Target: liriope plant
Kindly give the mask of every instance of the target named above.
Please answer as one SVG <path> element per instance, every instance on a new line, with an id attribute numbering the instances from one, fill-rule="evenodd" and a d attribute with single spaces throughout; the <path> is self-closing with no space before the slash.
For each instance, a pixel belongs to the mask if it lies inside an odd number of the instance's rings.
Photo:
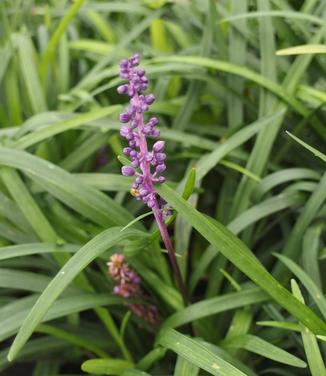
<path id="1" fill-rule="evenodd" d="M 324 292 L 325 229 L 324 74 L 323 46 L 325 5 L 317 1 L 287 2 L 267 0 L 173 2 L 169 1 L 60 1 L 4 0 L 0 5 L 0 99 L 0 370 L 3 375 L 116 375 L 323 375 L 324 369 L 326 310 Z M 138 67 L 140 51 L 143 68 Z M 120 103 L 129 100 L 125 110 Z"/>

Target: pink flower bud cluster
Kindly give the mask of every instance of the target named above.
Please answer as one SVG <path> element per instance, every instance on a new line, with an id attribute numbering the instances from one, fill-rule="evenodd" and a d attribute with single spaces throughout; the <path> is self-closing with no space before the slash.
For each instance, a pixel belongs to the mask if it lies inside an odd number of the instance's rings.
<path id="1" fill-rule="evenodd" d="M 154 187 L 154 183 L 162 183 L 166 180 L 161 174 L 165 171 L 166 167 L 165 162 L 166 158 L 164 141 L 156 141 L 153 146 L 151 151 L 148 150 L 147 137 L 159 137 L 160 133 L 156 126 L 159 120 L 155 117 L 151 117 L 145 124 L 143 113 L 148 111 L 150 105 L 156 100 L 153 94 L 146 95 L 142 93 L 148 88 L 148 80 L 143 69 L 138 67 L 140 59 L 139 54 L 135 54 L 131 58 L 120 61 L 120 77 L 129 81 L 128 83 L 119 86 L 117 90 L 119 94 L 127 94 L 130 98 L 130 104 L 126 110 L 120 114 L 120 121 L 125 124 L 120 131 L 121 136 L 125 138 L 128 142 L 128 147 L 124 148 L 123 152 L 131 161 L 130 165 L 121 167 L 123 176 L 136 176 L 131 191 L 134 196 L 145 203 L 152 209 L 162 210 L 164 216 L 171 214 L 166 207 L 166 203 L 162 199 L 158 201 Z"/>
<path id="2" fill-rule="evenodd" d="M 114 294 L 118 295 L 124 298 L 147 298 L 140 285 L 141 279 L 138 274 L 133 271 L 126 262 L 124 255 L 115 253 L 111 256 L 109 262 L 107 263 L 108 267 L 108 272 L 116 283 L 114 290 Z M 153 305 L 133 304 L 127 304 L 128 308 L 135 314 L 154 326 L 159 326 L 160 320 L 157 308 Z"/>

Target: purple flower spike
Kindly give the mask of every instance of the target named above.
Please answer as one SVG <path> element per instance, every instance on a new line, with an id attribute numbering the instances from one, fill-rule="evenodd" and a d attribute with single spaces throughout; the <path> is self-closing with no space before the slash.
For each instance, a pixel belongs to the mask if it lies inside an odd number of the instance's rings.
<path id="1" fill-rule="evenodd" d="M 130 106 L 120 114 L 120 121 L 125 124 L 120 131 L 121 136 L 127 139 L 129 146 L 123 149 L 124 154 L 131 158 L 131 166 L 124 166 L 121 173 L 126 176 L 132 176 L 136 174 L 136 179 L 132 186 L 132 194 L 141 200 L 159 216 L 163 219 L 168 211 L 164 210 L 164 206 L 158 198 L 154 187 L 154 183 L 161 183 L 165 181 L 164 177 L 159 175 L 165 170 L 164 162 L 167 156 L 163 153 L 165 146 L 165 141 L 156 141 L 153 146 L 152 151 L 150 151 L 147 143 L 147 137 L 158 137 L 160 133 L 156 127 L 159 120 L 155 117 L 151 117 L 145 124 L 143 115 L 155 100 L 154 94 L 143 94 L 148 85 L 148 80 L 143 69 L 138 67 L 140 60 L 140 55 L 136 54 L 127 60 L 125 59 L 120 62 L 120 76 L 129 82 L 117 87 L 118 94 L 127 94 L 130 98 Z M 146 191 L 146 195 L 137 193 Z M 150 171 L 153 167 L 154 171 Z"/>
<path id="2" fill-rule="evenodd" d="M 117 91 L 121 94 L 127 94 L 130 98 L 130 105 L 120 116 L 121 123 L 130 123 L 121 127 L 120 134 L 128 141 L 129 147 L 124 149 L 124 154 L 131 158 L 131 166 L 124 166 L 122 169 L 122 175 L 129 176 L 135 175 L 136 177 L 131 189 L 131 194 L 139 200 L 142 200 L 152 211 L 156 221 L 164 243 L 169 255 L 170 261 L 177 280 L 178 285 L 186 306 L 188 300 L 187 293 L 176 258 L 174 249 L 165 224 L 164 218 L 172 214 L 171 209 L 164 200 L 158 197 L 153 183 L 164 183 L 165 179 L 161 174 L 165 169 L 166 154 L 164 153 L 165 145 L 164 141 L 156 141 L 153 146 L 152 151 L 148 148 L 147 137 L 160 137 L 160 132 L 156 127 L 159 120 L 155 117 L 151 117 L 145 124 L 144 119 L 144 112 L 148 111 L 149 107 L 155 100 L 154 94 L 143 94 L 148 86 L 148 80 L 143 69 L 139 68 L 140 54 L 136 54 L 127 60 L 123 59 L 120 63 L 120 77 L 127 80 L 129 82 L 118 87 Z M 119 295 L 126 296 L 130 291 L 119 291 Z"/>

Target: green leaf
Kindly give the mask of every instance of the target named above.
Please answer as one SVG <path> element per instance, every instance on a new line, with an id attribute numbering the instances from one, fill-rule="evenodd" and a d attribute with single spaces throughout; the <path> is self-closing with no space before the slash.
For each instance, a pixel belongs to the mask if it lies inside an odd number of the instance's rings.
<path id="1" fill-rule="evenodd" d="M 275 197 L 269 198 L 263 201 L 258 204 L 251 207 L 247 210 L 238 216 L 226 226 L 235 234 L 238 234 L 250 225 L 267 216 L 285 209 L 298 206 L 300 204 L 304 203 L 304 197 L 297 193 L 295 194 L 293 192 L 286 194 L 281 194 Z"/>
<path id="2" fill-rule="evenodd" d="M 0 58 L 2 63 L 0 69 L 0 85 L 7 70 L 12 54 L 12 49 L 8 42 L 4 47 L 0 48 Z"/>
<path id="3" fill-rule="evenodd" d="M 58 237 L 54 230 L 26 187 L 19 175 L 15 170 L 8 168 L 0 168 L 0 175 L 8 190 L 15 201 L 33 228 L 39 239 L 46 242 L 54 242 L 58 241 Z"/>
<path id="4" fill-rule="evenodd" d="M 116 305 L 120 305 L 122 303 L 122 299 L 116 296 L 111 296 L 107 294 L 83 293 L 76 293 L 73 295 L 71 294 L 58 300 L 54 303 L 40 322 L 45 322 L 66 316 L 70 314 L 96 308 L 96 307 Z M 26 317 L 37 300 L 38 296 L 33 295 L 26 298 L 20 299 L 1 308 L 0 311 L 0 317 L 3 325 L 0 328 L 0 340 L 7 339 L 18 331 L 20 327 L 25 321 Z"/>
<path id="5" fill-rule="evenodd" d="M 11 362 L 16 356 L 27 341 L 37 326 L 43 319 L 49 309 L 64 290 L 81 271 L 91 262 L 102 253 L 121 241 L 130 237 L 139 237 L 145 234 L 135 230 L 128 230 L 121 232 L 121 228 L 114 227 L 102 232 L 98 235 L 79 250 L 63 267 L 54 278 L 43 292 L 27 316 L 12 345 L 8 357 Z"/>
<path id="6" fill-rule="evenodd" d="M 269 359 L 271 359 L 281 363 L 296 367 L 304 368 L 306 367 L 306 363 L 300 359 L 293 355 L 280 348 L 275 346 L 264 340 L 256 336 L 248 334 L 245 334 L 230 338 L 222 343 L 224 347 L 231 348 L 241 348 L 246 350 L 257 354 Z"/>
<path id="7" fill-rule="evenodd" d="M 172 128 L 181 130 L 185 129 L 189 122 L 198 102 L 199 97 L 201 90 L 202 92 L 203 84 L 200 80 L 192 80 L 188 88 L 186 95 L 184 104 L 180 108 L 173 121 Z M 205 56 L 209 55 L 212 45 L 214 28 L 216 17 L 216 9 L 215 5 L 213 1 L 209 0 L 210 1 L 205 2 L 206 9 L 205 16 L 204 28 L 200 45 L 199 56 Z"/>
<path id="8" fill-rule="evenodd" d="M 239 292 L 231 293 L 208 299 L 192 304 L 185 308 L 175 313 L 163 322 L 163 327 L 177 327 L 196 320 L 212 315 L 242 307 L 252 304 L 263 302 L 268 300 L 268 296 L 264 292 L 257 288 L 251 288 Z"/>
<path id="9" fill-rule="evenodd" d="M 174 376 L 197 376 L 199 371 L 199 368 L 181 356 L 179 355 L 177 358 L 176 366 L 175 367 L 174 372 Z"/>
<path id="10" fill-rule="evenodd" d="M 203 178 L 217 163 L 234 149 L 238 147 L 247 141 L 259 132 L 262 128 L 266 127 L 284 115 L 284 111 L 280 111 L 270 116 L 264 117 L 240 130 L 231 136 L 217 147 L 210 153 L 200 158 L 195 167 L 196 168 L 197 180 Z"/>
<path id="11" fill-rule="evenodd" d="M 19 169 L 28 174 L 28 176 L 61 201 L 81 214 L 104 227 L 114 224 L 119 225 L 124 225 L 133 220 L 132 215 L 115 201 L 108 196 L 91 187 L 83 184 L 72 175 L 51 163 L 25 152 L 7 148 L 0 148 L 0 165 L 10 166 Z"/>
<path id="12" fill-rule="evenodd" d="M 182 63 L 190 65 L 200 66 L 213 69 L 224 72 L 237 75 L 252 81 L 268 90 L 278 96 L 286 103 L 288 103 L 296 109 L 298 109 L 298 103 L 287 95 L 281 86 L 269 79 L 245 67 L 236 65 L 225 61 L 216 60 L 208 58 L 195 56 L 173 56 L 175 55 L 167 57 L 161 57 L 154 59 L 154 62 L 173 62 Z"/>
<path id="13" fill-rule="evenodd" d="M 145 371 L 149 369 L 157 362 L 164 357 L 166 353 L 166 349 L 162 347 L 155 347 L 155 348 L 146 354 L 143 358 L 138 361 L 137 368 L 138 368 Z"/>
<path id="14" fill-rule="evenodd" d="M 77 13 L 80 8 L 83 4 L 85 0 L 76 0 L 61 20 L 49 42 L 49 43 L 45 50 L 42 58 L 41 67 L 41 76 L 43 83 L 47 77 L 48 68 L 52 61 L 54 57 L 57 46 L 62 36 Z"/>
<path id="15" fill-rule="evenodd" d="M 243 114 L 244 104 L 242 99 L 244 88 L 244 80 L 240 77 L 230 75 L 227 78 L 227 84 L 230 90 L 227 96 L 228 120 L 228 125 L 231 129 L 237 127 L 243 123 Z M 246 64 L 247 41 L 244 36 L 247 31 L 247 23 L 245 19 L 243 19 L 236 25 L 245 33 L 239 33 L 232 25 L 229 30 L 228 41 L 229 48 L 228 55 L 230 63 L 245 66 Z M 244 0 L 240 2 L 236 0 L 230 0 L 231 15 L 236 15 L 247 11 L 248 6 L 248 1 Z"/>
<path id="16" fill-rule="evenodd" d="M 92 173 L 77 173 L 73 175 L 81 182 L 85 184 L 104 191 L 122 191 L 129 192 L 133 181 L 132 177 L 130 178 L 123 176 L 120 174 L 93 173 Z"/>
<path id="17" fill-rule="evenodd" d="M 194 365 L 204 370 L 213 375 L 222 376 L 245 376 L 244 373 L 208 349 L 207 347 L 193 339 L 186 336 L 172 329 L 165 329 L 160 332 L 156 343 L 161 345 L 173 351 Z"/>
<path id="18" fill-rule="evenodd" d="M 257 325 L 265 326 L 274 328 L 278 328 L 293 331 L 299 331 L 301 330 L 299 325 L 295 323 L 284 321 L 261 321 L 257 322 Z"/>
<path id="19" fill-rule="evenodd" d="M 0 288 L 6 288 L 23 290 L 35 292 L 42 292 L 51 280 L 51 278 L 46 276 L 39 273 L 35 273 L 11 269 L 0 268 Z"/>
<path id="20" fill-rule="evenodd" d="M 86 361 L 82 363 L 81 368 L 84 372 L 91 373 L 97 375 L 122 375 L 123 371 L 129 368 L 133 368 L 133 364 L 127 361 L 118 359 L 92 359 Z"/>
<path id="21" fill-rule="evenodd" d="M 88 10 L 86 13 L 87 18 L 92 22 L 95 27 L 103 37 L 105 39 L 110 43 L 114 43 L 115 39 L 116 39 L 115 34 L 113 30 L 106 18 L 101 15 L 100 13 L 93 10 Z"/>
<path id="22" fill-rule="evenodd" d="M 321 152 L 313 147 L 309 145 L 297 137 L 295 136 L 291 133 L 287 131 L 286 132 L 286 133 L 301 145 L 312 153 L 317 157 L 326 162 L 326 155 Z"/>
<path id="23" fill-rule="evenodd" d="M 320 240 L 322 233 L 323 227 L 323 223 L 314 225 L 307 230 L 303 238 L 302 264 L 305 271 L 311 278 L 319 289 L 321 289 L 322 285 L 319 264 L 318 260 L 320 244 Z"/>
<path id="24" fill-rule="evenodd" d="M 36 254 L 57 253 L 64 253 L 69 252 L 74 253 L 80 248 L 76 245 L 60 245 L 48 243 L 29 243 L 25 244 L 3 247 L 0 248 L 0 260 L 4 260 L 19 257 Z"/>
<path id="25" fill-rule="evenodd" d="M 44 324 L 40 324 L 37 328 L 36 331 L 39 333 L 47 334 L 57 338 L 62 339 L 72 344 L 88 350 L 101 357 L 108 357 L 107 353 L 100 348 L 88 338 L 83 338 L 82 336 L 69 332 L 66 330 L 53 326 Z"/>
<path id="26" fill-rule="evenodd" d="M 296 19 L 304 21 L 308 21 L 312 23 L 315 23 L 319 25 L 323 25 L 326 23 L 323 19 L 310 14 L 306 14 L 298 12 L 290 11 L 275 10 L 271 11 L 253 11 L 249 13 L 245 13 L 238 15 L 225 17 L 219 22 L 236 22 L 241 19 L 257 18 L 262 17 L 279 17 L 292 19 Z"/>
<path id="27" fill-rule="evenodd" d="M 165 23 L 162 19 L 158 18 L 157 18 L 152 21 L 152 22 L 150 26 L 150 33 L 152 46 L 157 50 L 168 53 L 172 51 L 172 47 L 166 33 Z"/>
<path id="28" fill-rule="evenodd" d="M 94 110 L 87 113 L 77 115 L 71 118 L 45 126 L 36 132 L 33 132 L 24 136 L 20 138 L 14 143 L 14 147 L 18 149 L 25 149 L 39 142 L 50 138 L 56 135 L 81 126 L 82 125 L 90 122 L 113 114 L 117 112 L 121 109 L 121 105 L 114 105 L 116 106 L 111 106 Z"/>
<path id="29" fill-rule="evenodd" d="M 301 251 L 303 235 L 310 224 L 314 219 L 320 208 L 326 199 L 326 173 L 322 176 L 320 181 L 306 202 L 296 222 L 286 240 L 286 242 L 283 248 L 283 255 L 294 259 L 300 255 Z M 287 275 L 284 272 L 284 266 L 283 268 L 278 264 L 275 269 L 275 273 L 277 276 L 280 275 L 280 278 L 285 279 Z"/>
<path id="30" fill-rule="evenodd" d="M 14 42 L 17 44 L 19 60 L 19 67 L 21 71 L 26 89 L 28 98 L 31 105 L 32 111 L 34 113 L 46 111 L 47 107 L 45 95 L 39 79 L 38 73 L 36 67 L 36 56 L 34 47 L 31 38 L 24 33 L 14 34 Z"/>
<path id="31" fill-rule="evenodd" d="M 301 324 L 301 330 L 304 347 L 308 362 L 311 373 L 312 376 L 326 376 L 326 369 L 319 349 L 318 344 L 316 337 L 309 329 L 305 327 Z M 294 296 L 298 299 L 304 304 L 304 299 L 301 293 L 300 289 L 295 280 L 291 280 L 292 291 Z"/>
<path id="32" fill-rule="evenodd" d="M 208 218 L 195 209 L 165 184 L 157 188 L 158 193 L 171 205 L 178 211 L 181 216 L 185 217 L 202 236 L 213 245 L 230 261 L 239 269 L 270 295 L 279 304 L 308 327 L 313 332 L 319 334 L 326 333 L 326 323 L 321 320 L 313 311 L 301 303 L 272 276 L 246 246 L 242 241 L 218 222 Z"/>
<path id="33" fill-rule="evenodd" d="M 135 369 L 127 369 L 120 375 L 125 376 L 151 376 L 151 375 L 143 371 Z"/>
<path id="34" fill-rule="evenodd" d="M 41 358 L 45 358 L 49 355 L 53 353 L 54 357 L 59 351 L 69 350 L 72 346 L 68 343 L 60 339 L 49 337 L 44 337 L 42 338 L 34 339 L 26 346 L 18 357 L 17 362 L 25 360 L 29 361 L 34 360 L 35 362 Z M 7 355 L 8 349 L 0 351 L 0 372 L 13 365 L 7 361 Z M 42 376 L 46 376 L 43 373 Z"/>
<path id="35" fill-rule="evenodd" d="M 253 194 L 253 198 L 255 202 L 259 202 L 264 195 L 275 187 L 279 185 L 290 181 L 297 180 L 302 180 L 306 179 L 319 180 L 320 178 L 320 174 L 312 169 L 300 168 L 288 168 L 290 169 L 285 169 L 277 171 L 264 177 L 261 181 L 257 186 Z"/>
<path id="36" fill-rule="evenodd" d="M 320 310 L 326 320 L 326 300 L 322 292 L 307 273 L 298 266 L 294 261 L 287 257 L 281 254 L 275 254 L 276 257 L 289 268 L 296 278 L 298 278 L 308 291 L 314 301 Z"/>
<path id="37" fill-rule="evenodd" d="M 29 233 L 33 232 L 33 230 L 31 226 L 22 213 L 17 204 L 10 199 L 4 194 L 0 191 L 0 215 L 6 218 L 18 228 L 27 233 Z"/>
<path id="38" fill-rule="evenodd" d="M 144 266 L 142 262 L 141 262 L 137 258 L 129 260 L 134 268 L 141 276 L 151 287 L 169 306 L 178 311 L 183 307 L 182 298 L 179 291 L 173 287 L 169 286 L 160 279 L 158 275 L 148 268 Z"/>
<path id="39" fill-rule="evenodd" d="M 182 196 L 185 200 L 188 200 L 195 189 L 196 179 L 196 168 L 191 168 L 187 175 L 183 191 Z"/>
<path id="40" fill-rule="evenodd" d="M 281 49 L 276 51 L 276 55 L 281 56 L 291 55 L 310 54 L 322 54 L 326 53 L 326 47 L 325 45 L 317 44 L 309 44 L 305 45 L 295 46 L 293 47 Z"/>

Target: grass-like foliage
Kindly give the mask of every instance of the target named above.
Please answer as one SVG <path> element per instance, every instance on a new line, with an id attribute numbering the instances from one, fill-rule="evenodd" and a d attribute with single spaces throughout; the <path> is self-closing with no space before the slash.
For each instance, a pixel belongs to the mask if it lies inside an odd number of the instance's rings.
<path id="1" fill-rule="evenodd" d="M 0 374 L 6 376 L 146 375 L 194 376 L 199 375 L 251 376 L 264 375 L 302 375 L 325 376 L 326 332 L 325 266 L 326 180 L 325 168 L 326 118 L 325 1 L 311 0 L 129 0 L 117 1 L 75 0 L 1 0 L 0 8 Z M 130 193 L 133 178 L 120 175 L 121 166 L 129 163 L 122 151 L 127 142 L 119 135 L 119 115 L 127 99 L 118 95 L 116 89 L 124 82 L 119 76 L 119 60 L 140 52 L 155 100 L 148 113 L 159 118 L 160 139 L 165 141 L 167 158 L 166 183 L 157 185 L 156 191 L 174 211 L 165 221 L 172 243 L 163 242 L 152 211 Z M 179 267 L 170 267 L 171 252 Z"/>

